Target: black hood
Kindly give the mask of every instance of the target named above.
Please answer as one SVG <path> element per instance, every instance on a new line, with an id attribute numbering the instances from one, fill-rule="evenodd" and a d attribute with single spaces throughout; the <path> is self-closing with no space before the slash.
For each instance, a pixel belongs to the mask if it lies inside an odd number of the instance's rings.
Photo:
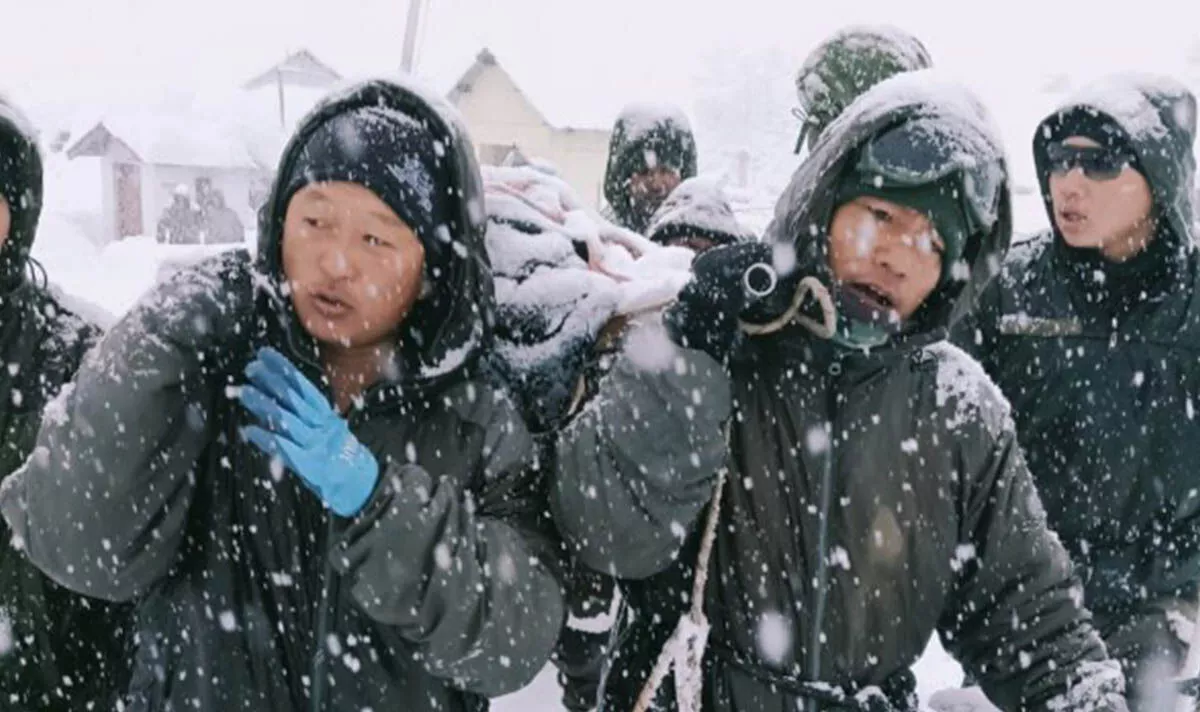
<path id="1" fill-rule="evenodd" d="M 719 184 L 704 177 L 694 177 L 683 181 L 667 198 L 654 214 L 646 232 L 646 238 L 662 245 L 675 238 L 700 237 L 712 240 L 716 246 L 756 240 L 757 236 L 739 222 L 730 202 Z"/>
<path id="2" fill-rule="evenodd" d="M 9 292 L 24 280 L 25 270 L 34 241 L 43 201 L 43 166 L 32 125 L 17 107 L 0 94 L 0 195 L 4 196 L 9 204 L 12 220 L 9 236 L 0 253 L 0 291 Z"/>
<path id="3" fill-rule="evenodd" d="M 825 130 L 779 200 L 764 239 L 775 247 L 776 264 L 785 285 L 812 274 L 828 286 L 833 282 L 828 263 L 828 226 L 836 206 L 839 183 L 862 146 L 905 121 L 922 118 L 945 124 L 976 171 L 984 171 L 1000 185 L 995 221 L 989 230 L 968 236 L 962 262 L 969 271 L 962 280 L 944 280 L 909 323 L 905 336 L 940 334 L 971 310 L 983 288 L 997 274 L 1012 237 L 1012 214 L 1007 165 L 999 135 L 982 103 L 962 85 L 942 78 L 936 69 L 900 74 L 879 84 L 857 99 Z M 793 289 L 780 289 L 775 293 L 786 300 L 768 309 L 782 313 Z"/>
<path id="4" fill-rule="evenodd" d="M 444 381 L 473 364 L 490 339 L 494 317 L 494 296 L 490 267 L 484 246 L 485 216 L 482 182 L 472 143 L 457 112 L 441 98 L 397 80 L 369 80 L 331 94 L 306 116 L 284 150 L 271 194 L 260 213 L 258 269 L 270 280 L 269 307 L 287 332 L 291 348 L 301 350 L 301 355 L 316 364 L 316 345 L 299 326 L 283 283 L 281 241 L 292 166 L 311 133 L 332 118 L 365 106 L 378 106 L 397 111 L 424 123 L 441 147 L 435 184 L 450 186 L 446 226 L 420 237 L 425 249 L 428 292 L 415 304 L 401 327 L 399 348 L 401 385 L 425 388 Z"/>
<path id="5" fill-rule="evenodd" d="M 648 227 L 651 215 L 638 215 L 630 201 L 629 181 L 635 175 L 652 167 L 651 163 L 676 169 L 683 181 L 697 174 L 697 149 L 690 124 L 680 110 L 672 106 L 630 105 L 623 110 L 614 125 L 611 136 L 604 185 L 604 197 L 625 227 L 641 233 Z"/>
<path id="6" fill-rule="evenodd" d="M 1128 74 L 1115 76 L 1087 86 L 1039 124 L 1033 139 L 1033 149 L 1038 178 L 1051 225 L 1058 237 L 1050 198 L 1047 150 L 1050 143 L 1067 137 L 1061 134 L 1064 119 L 1079 111 L 1086 111 L 1109 121 L 1123 132 L 1126 143 L 1135 153 L 1142 172 L 1151 187 L 1156 207 L 1171 229 L 1164 235 L 1176 250 L 1191 250 L 1196 163 L 1193 149 L 1196 133 L 1196 97 L 1183 85 L 1170 78 L 1151 75 Z"/>

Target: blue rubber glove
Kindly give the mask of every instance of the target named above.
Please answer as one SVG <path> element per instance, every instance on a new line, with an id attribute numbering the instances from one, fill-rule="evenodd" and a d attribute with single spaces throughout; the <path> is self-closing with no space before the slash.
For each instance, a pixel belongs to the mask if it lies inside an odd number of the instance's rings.
<path id="1" fill-rule="evenodd" d="M 336 412 L 322 393 L 284 355 L 266 346 L 244 370 L 249 383 L 241 387 L 239 401 L 263 425 L 243 428 L 242 435 L 263 451 L 282 460 L 286 467 L 299 476 L 327 507 L 342 517 L 351 517 L 360 512 L 370 498 L 379 477 L 379 466 L 374 456 L 350 431 L 347 421 Z"/>

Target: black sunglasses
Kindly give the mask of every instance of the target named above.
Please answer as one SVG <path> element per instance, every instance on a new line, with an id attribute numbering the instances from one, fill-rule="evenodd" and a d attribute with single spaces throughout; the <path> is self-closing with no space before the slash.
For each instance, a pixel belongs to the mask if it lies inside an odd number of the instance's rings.
<path id="1" fill-rule="evenodd" d="M 1081 147 L 1071 146 L 1060 143 L 1053 143 L 1047 149 L 1047 158 L 1050 174 L 1064 175 L 1076 167 L 1080 168 L 1088 179 L 1099 181 L 1108 181 L 1117 178 L 1125 168 L 1134 162 L 1134 158 L 1124 151 L 1101 147 Z"/>

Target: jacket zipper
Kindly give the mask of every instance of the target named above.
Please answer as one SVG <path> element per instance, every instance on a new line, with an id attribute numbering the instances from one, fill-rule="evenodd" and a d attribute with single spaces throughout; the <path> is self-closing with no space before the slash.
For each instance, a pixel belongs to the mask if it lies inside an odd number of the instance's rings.
<path id="1" fill-rule="evenodd" d="M 339 532 L 337 517 L 330 511 L 326 509 L 326 518 L 321 587 L 315 629 L 314 650 L 312 656 L 310 673 L 312 681 L 310 712 L 323 712 L 325 705 L 326 684 L 329 658 L 327 641 L 330 635 L 334 633 L 333 622 L 337 610 L 340 593 L 340 581 L 334 572 L 331 555 L 333 545 Z M 365 413 L 365 409 L 351 412 L 348 418 L 348 425 L 352 432 L 359 423 Z"/>
<path id="2" fill-rule="evenodd" d="M 331 620 L 336 610 L 336 595 L 335 576 L 328 550 L 323 568 L 320 597 L 317 614 L 315 645 L 311 663 L 312 688 L 311 703 L 311 712 L 322 712 L 324 707 L 327 665 L 328 661 L 327 641 L 331 632 Z M 327 550 L 337 534 L 336 522 L 333 513 L 327 514 L 325 542 Z"/>
<path id="3" fill-rule="evenodd" d="M 810 625 L 809 655 L 807 672 L 809 679 L 815 683 L 821 680 L 821 660 L 823 620 L 826 608 L 829 573 L 827 563 L 829 543 L 829 520 L 832 502 L 833 473 L 836 467 L 836 452 L 839 429 L 838 417 L 839 413 L 837 387 L 842 371 L 841 361 L 835 358 L 828 368 L 828 385 L 826 411 L 828 418 L 827 444 L 821 456 L 820 491 L 816 570 L 817 580 L 812 601 L 812 619 Z M 806 712 L 819 712 L 820 706 L 817 700 L 810 697 L 805 704 Z"/>

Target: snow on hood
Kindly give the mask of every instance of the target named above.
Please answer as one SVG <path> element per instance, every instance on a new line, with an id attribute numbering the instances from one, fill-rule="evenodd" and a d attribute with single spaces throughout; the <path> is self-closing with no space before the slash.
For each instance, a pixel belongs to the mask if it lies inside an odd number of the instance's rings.
<path id="1" fill-rule="evenodd" d="M 653 215 L 648 233 L 649 239 L 660 242 L 655 236 L 669 226 L 682 226 L 715 235 L 727 236 L 734 241 L 747 241 L 755 239 L 754 233 L 739 222 L 721 183 L 710 176 L 697 176 L 683 181 L 668 197 Z"/>
<path id="2" fill-rule="evenodd" d="M 440 147 L 440 169 L 454 190 L 447 211 L 447 224 L 436 229 L 436 239 L 423 237 L 427 255 L 439 254 L 437 263 L 442 273 L 434 280 L 429 294 L 418 301 L 400 328 L 400 374 L 406 386 L 428 388 L 466 367 L 484 350 L 489 340 L 494 308 L 494 292 L 484 242 L 483 188 L 473 145 L 460 116 L 445 100 L 406 79 L 371 79 L 354 82 L 334 90 L 303 119 L 283 152 L 270 198 L 259 215 L 258 269 L 273 280 L 282 278 L 280 241 L 286 208 L 286 184 L 296 157 L 312 132 L 334 117 L 361 107 L 378 107 L 384 117 L 393 112 L 422 121 L 436 139 L 435 148 Z M 282 320 L 284 329 L 297 330 L 290 303 L 282 304 L 266 290 L 262 294 Z"/>
<path id="3" fill-rule="evenodd" d="M 828 90 L 814 68 L 825 60 L 830 47 L 836 45 L 850 53 L 857 54 L 869 51 L 893 57 L 902 65 L 913 70 L 930 67 L 932 63 L 928 51 L 914 35 L 892 25 L 850 25 L 841 29 L 822 43 L 820 47 L 808 56 L 798 73 L 799 80 L 807 87 L 816 87 Z"/>
<path id="4" fill-rule="evenodd" d="M 851 25 L 839 30 L 835 36 L 834 41 L 840 40 L 845 48 L 855 51 L 866 49 L 886 50 L 891 54 L 897 55 L 905 62 L 906 66 L 924 67 L 929 64 L 928 51 L 921 44 L 914 35 L 898 27 L 884 24 L 876 25 Z"/>
<path id="5" fill-rule="evenodd" d="M 955 123 L 964 140 L 988 154 L 1004 154 L 1000 130 L 992 115 L 978 97 L 960 82 L 936 69 L 926 69 L 897 75 L 882 82 L 860 96 L 830 128 L 845 123 L 913 106 L 925 107 L 937 115 L 941 121 Z"/>
<path id="6" fill-rule="evenodd" d="M 777 267 L 784 277 L 815 276 L 828 284 L 832 282 L 827 261 L 827 227 L 833 211 L 837 184 L 860 146 L 903 121 L 919 118 L 934 119 L 964 152 L 963 162 L 993 173 L 1000 188 L 996 222 L 989 232 L 971 238 L 982 240 L 975 250 L 964 253 L 971 256 L 968 281 L 943 284 L 930 300 L 928 311 L 914 320 L 913 330 L 922 332 L 945 328 L 970 310 L 978 294 L 998 272 L 1011 238 L 1012 222 L 1006 160 L 999 131 L 983 104 L 969 89 L 934 69 L 900 74 L 875 86 L 856 100 L 821 135 L 808 157 L 798 168 L 776 206 L 775 214 L 764 239 L 774 244 Z M 781 300 L 788 290 L 779 290 Z"/>
<path id="7" fill-rule="evenodd" d="M 640 140 L 647 134 L 662 126 L 673 126 L 686 133 L 692 133 L 691 123 L 681 107 L 668 103 L 644 102 L 628 104 L 619 114 L 617 122 L 624 126 L 626 141 L 630 143 Z"/>
<path id="8" fill-rule="evenodd" d="M 1152 103 L 1151 97 L 1175 98 L 1172 118 L 1177 127 L 1185 127 L 1194 137 L 1196 124 L 1196 102 L 1182 100 L 1191 94 L 1186 87 L 1170 77 L 1139 73 L 1121 73 L 1098 80 L 1083 87 L 1061 104 L 1058 110 L 1061 113 L 1080 106 L 1092 107 L 1112 118 L 1128 135 L 1131 141 L 1139 144 L 1164 140 L 1171 132 L 1159 107 Z"/>
<path id="9" fill-rule="evenodd" d="M 9 124 L 32 144 L 36 145 L 35 139 L 37 132 L 28 117 L 21 111 L 17 107 L 4 92 L 0 92 L 0 120 Z"/>
<path id="10" fill-rule="evenodd" d="M 1186 86 L 1168 77 L 1142 73 L 1120 73 L 1101 79 L 1082 88 L 1039 124 L 1033 139 L 1033 150 L 1037 174 L 1050 224 L 1054 224 L 1053 207 L 1045 198 L 1049 195 L 1047 157 L 1048 144 L 1054 137 L 1063 116 L 1077 109 L 1090 109 L 1113 120 L 1125 134 L 1153 191 L 1156 205 L 1165 212 L 1171 225 L 1170 237 L 1181 251 L 1194 249 L 1191 237 L 1194 233 L 1194 194 L 1196 161 L 1194 151 L 1196 134 L 1197 106 L 1195 97 Z"/>

